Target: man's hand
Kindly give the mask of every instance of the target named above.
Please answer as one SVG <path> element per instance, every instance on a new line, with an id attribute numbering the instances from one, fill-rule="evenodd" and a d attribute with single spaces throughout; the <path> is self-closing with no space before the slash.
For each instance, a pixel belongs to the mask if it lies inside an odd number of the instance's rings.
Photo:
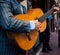
<path id="1" fill-rule="evenodd" d="M 38 32 L 39 31 L 41 26 L 41 24 L 38 20 L 34 20 L 35 28 Z"/>
<path id="2" fill-rule="evenodd" d="M 54 7 L 54 10 L 59 11 L 60 9 L 59 7 Z"/>

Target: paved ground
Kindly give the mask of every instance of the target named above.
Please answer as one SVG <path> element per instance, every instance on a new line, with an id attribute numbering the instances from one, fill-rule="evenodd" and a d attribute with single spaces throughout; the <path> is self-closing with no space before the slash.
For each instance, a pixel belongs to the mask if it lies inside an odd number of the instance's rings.
<path id="1" fill-rule="evenodd" d="M 41 49 L 38 51 L 36 55 L 60 55 L 60 48 L 56 45 L 58 45 L 58 34 L 54 32 L 51 34 L 50 45 L 53 50 L 54 51 L 51 51 L 47 53 L 43 53 L 42 54 Z"/>

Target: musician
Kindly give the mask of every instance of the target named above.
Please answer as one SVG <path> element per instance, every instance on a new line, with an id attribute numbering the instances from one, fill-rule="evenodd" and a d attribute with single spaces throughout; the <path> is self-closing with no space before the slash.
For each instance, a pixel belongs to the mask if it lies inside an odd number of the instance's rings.
<path id="1" fill-rule="evenodd" d="M 58 12 L 54 12 L 57 13 L 57 21 L 58 33 L 58 47 L 60 47 L 60 0 L 58 0 L 56 6 L 58 7 L 55 9 L 58 9 Z"/>
<path id="2" fill-rule="evenodd" d="M 47 27 L 45 31 L 41 33 L 40 34 L 40 43 L 41 41 L 43 46 L 42 47 L 42 52 L 49 53 L 47 52 L 52 51 L 52 48 L 51 48 L 49 43 L 50 39 L 50 28 L 48 23 L 49 21 L 47 18 L 46 22 L 47 20 Z M 46 5 L 47 1 L 45 0 L 44 1 L 43 3 L 43 0 L 38 0 L 39 7 L 42 9 L 43 9 L 44 13 L 48 10 L 46 9 L 47 7 L 47 3 Z M 55 3 L 55 1 L 54 0 L 50 0 L 50 7 L 52 7 Z M 42 3 L 43 5 L 44 6 L 41 5 Z M 50 16 L 46 17 L 49 18 L 49 17 Z"/>
<path id="3" fill-rule="evenodd" d="M 22 0 L 0 0 L 0 55 L 25 55 L 25 51 L 24 51 L 21 49 L 12 45 L 9 41 L 8 37 L 6 33 L 6 31 L 15 32 L 23 32 L 21 31 L 25 32 L 23 31 L 29 32 L 30 32 L 30 31 L 35 29 L 35 30 L 39 31 L 39 28 L 41 25 L 40 21 L 39 23 L 38 20 L 26 21 L 24 21 L 18 20 L 13 17 L 14 15 L 23 14 L 24 13 L 25 15 L 26 11 L 25 7 L 20 4 L 20 2 L 24 1 Z M 26 18 L 26 17 L 25 16 L 25 18 Z M 33 27 L 32 28 L 32 26 L 33 26 Z M 13 44 L 14 44 L 14 43 L 13 42 Z"/>

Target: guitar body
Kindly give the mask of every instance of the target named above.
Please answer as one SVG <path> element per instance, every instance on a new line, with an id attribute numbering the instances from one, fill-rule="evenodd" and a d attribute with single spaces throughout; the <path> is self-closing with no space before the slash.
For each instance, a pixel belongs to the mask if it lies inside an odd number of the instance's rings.
<path id="1" fill-rule="evenodd" d="M 39 32 L 35 31 L 37 30 L 33 30 L 29 33 L 29 38 L 30 36 L 31 40 L 28 39 L 26 33 L 12 33 L 14 32 L 9 33 L 7 32 L 10 37 L 12 35 L 16 41 L 20 48 L 22 48 L 24 50 L 30 50 L 35 44 L 39 35 Z M 24 14 L 13 16 L 19 20 L 25 20 L 23 21 L 28 20 L 26 21 L 35 20 L 37 18 L 42 17 L 40 16 L 44 15 L 43 11 L 41 9 L 37 8 L 38 9 L 33 9 L 29 10 L 27 14 Z M 46 21 L 45 19 L 42 23 L 40 30 L 40 32 L 43 32 L 46 28 Z"/>

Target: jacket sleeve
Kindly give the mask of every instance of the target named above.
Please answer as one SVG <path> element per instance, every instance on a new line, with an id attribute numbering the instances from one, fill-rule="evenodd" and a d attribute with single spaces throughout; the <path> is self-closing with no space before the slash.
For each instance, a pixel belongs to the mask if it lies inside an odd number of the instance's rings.
<path id="1" fill-rule="evenodd" d="M 11 31 L 15 31 L 20 32 L 25 31 L 29 32 L 30 30 L 30 23 L 25 21 L 21 21 L 14 18 L 13 19 L 13 15 L 10 8 L 11 8 L 9 3 L 0 3 L 0 23 L 1 27 L 5 30 Z"/>

